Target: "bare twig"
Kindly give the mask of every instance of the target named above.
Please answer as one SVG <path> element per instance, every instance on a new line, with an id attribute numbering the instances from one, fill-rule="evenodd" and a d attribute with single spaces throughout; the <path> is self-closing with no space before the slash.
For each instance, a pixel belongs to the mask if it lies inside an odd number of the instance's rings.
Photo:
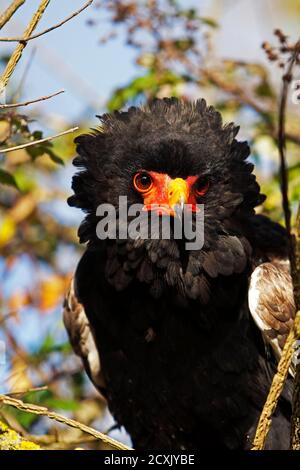
<path id="1" fill-rule="evenodd" d="M 45 416 L 56 421 L 67 425 L 74 428 L 80 429 L 81 431 L 91 435 L 100 440 L 111 448 L 115 450 L 131 450 L 130 448 L 123 444 L 96 430 L 86 425 L 72 419 L 63 416 L 59 414 L 49 410 L 45 407 L 40 406 L 33 404 L 25 403 L 21 400 L 10 397 L 4 395 L 0 395 L 0 402 L 4 405 L 8 405 L 23 411 L 38 415 Z"/>
<path id="2" fill-rule="evenodd" d="M 288 132 L 286 132 L 286 140 L 291 142 L 297 145 L 300 145 L 300 136 L 298 135 L 292 134 Z"/>
<path id="3" fill-rule="evenodd" d="M 16 42 L 25 41 L 27 42 L 37 38 L 50 32 L 60 27 L 78 15 L 92 4 L 93 0 L 90 0 L 84 4 L 81 8 L 74 12 L 62 21 L 42 31 L 41 32 L 34 35 L 29 35 L 26 37 L 6 37 L 0 38 L 0 42 Z"/>
<path id="4" fill-rule="evenodd" d="M 48 390 L 49 387 L 46 385 L 44 386 L 37 387 L 26 389 L 28 390 L 13 391 L 4 395 L 11 396 L 17 396 L 24 395 L 28 393 L 43 391 Z"/>
<path id="5" fill-rule="evenodd" d="M 60 90 L 56 92 L 49 95 L 47 95 L 40 97 L 36 99 L 31 100 L 17 103 L 7 104 L 0 104 L 0 109 L 4 109 L 13 108 L 30 105 L 39 102 L 44 101 L 56 96 L 65 92 L 65 90 Z"/>
<path id="6" fill-rule="evenodd" d="M 20 7 L 25 3 L 25 0 L 14 0 L 11 4 L 0 16 L 0 29 L 5 25 L 19 8 Z"/>
<path id="7" fill-rule="evenodd" d="M 62 132 L 49 137 L 30 142 L 16 146 L 4 149 L 0 149 L 0 153 L 6 153 L 26 148 L 52 140 L 67 134 L 72 133 L 78 130 L 79 128 L 80 127 L 75 127 L 73 128 L 72 128 Z"/>
<path id="8" fill-rule="evenodd" d="M 21 41 L 18 45 L 10 58 L 2 75 L 0 78 L 0 94 L 8 83 L 12 74 L 13 74 L 14 70 L 22 55 L 23 51 L 27 44 L 26 41 Z M 42 0 L 39 7 L 34 15 L 31 20 L 24 33 L 24 37 L 30 36 L 37 26 L 45 11 L 50 1 L 51 0 Z"/>
<path id="9" fill-rule="evenodd" d="M 300 210 L 299 208 L 296 223 L 296 234 L 292 236 L 291 229 L 291 212 L 288 194 L 288 178 L 286 156 L 286 141 L 285 128 L 286 106 L 289 86 L 292 79 L 293 68 L 299 58 L 300 50 L 300 39 L 296 44 L 286 73 L 283 78 L 283 84 L 280 103 L 279 124 L 278 143 L 280 158 L 280 171 L 282 202 L 286 227 L 290 242 L 289 259 L 290 257 L 291 272 L 296 310 L 296 315 L 294 327 L 294 341 L 300 338 Z M 294 393 L 293 396 L 293 408 L 291 432 L 291 447 L 295 450 L 300 450 L 300 369 L 298 365 L 296 369 Z"/>
<path id="10" fill-rule="evenodd" d="M 292 329 L 286 341 L 278 367 L 276 374 L 274 376 L 269 393 L 262 412 L 259 421 L 256 431 L 255 438 L 254 438 L 252 450 L 263 450 L 271 424 L 272 416 L 277 406 L 277 403 L 282 391 L 288 372 L 290 366 L 293 353 L 293 347 L 295 340 L 295 334 L 294 329 Z"/>
<path id="11" fill-rule="evenodd" d="M 294 251 L 296 256 L 295 261 L 295 265 L 296 274 L 293 279 L 294 296 L 295 300 L 298 310 L 296 317 L 295 326 L 296 339 L 299 340 L 300 338 L 300 268 L 300 203 L 299 203 L 297 216 L 296 221 L 296 226 L 295 235 L 293 239 L 293 243 Z M 293 410 L 291 424 L 291 448 L 294 450 L 300 450 L 300 368 L 299 363 L 296 368 L 295 380 L 294 384 L 293 403 Z"/>
<path id="12" fill-rule="evenodd" d="M 287 70 L 283 77 L 283 81 L 280 100 L 279 111 L 278 134 L 278 145 L 280 160 L 280 171 L 279 169 L 281 184 L 282 204 L 284 215 L 287 234 L 289 241 L 289 255 L 294 292 L 296 311 L 295 321 L 284 347 L 267 399 L 261 414 L 253 445 L 253 450 L 263 450 L 271 424 L 272 416 L 277 406 L 279 398 L 282 392 L 291 362 L 294 351 L 295 343 L 300 334 L 300 288 L 299 271 L 297 267 L 298 258 L 300 257 L 300 236 L 297 241 L 297 234 L 295 238 L 291 233 L 291 213 L 288 192 L 288 180 L 286 156 L 286 138 L 285 127 L 286 109 L 288 92 L 294 66 L 298 59 L 300 51 L 300 42 L 299 40 L 289 61 Z M 294 398 L 293 396 L 294 406 L 292 420 L 291 445 L 295 449 L 300 449 L 300 371 L 298 366 L 296 372 Z M 297 232 L 300 235 L 300 216 L 299 216 Z M 299 242 L 299 253 L 297 248 Z"/>
<path id="13" fill-rule="evenodd" d="M 291 58 L 287 71 L 284 75 L 280 102 L 278 136 L 278 144 L 280 160 L 280 177 L 281 183 L 282 203 L 285 219 L 285 223 L 287 231 L 289 237 L 291 237 L 291 213 L 288 195 L 288 179 L 286 159 L 285 153 L 286 149 L 285 120 L 288 91 L 292 77 L 293 68 L 299 55 L 300 47 L 300 41 L 299 41 Z M 293 258 L 293 250 L 291 250 L 291 255 Z M 294 263 L 294 259 L 290 261 Z"/>

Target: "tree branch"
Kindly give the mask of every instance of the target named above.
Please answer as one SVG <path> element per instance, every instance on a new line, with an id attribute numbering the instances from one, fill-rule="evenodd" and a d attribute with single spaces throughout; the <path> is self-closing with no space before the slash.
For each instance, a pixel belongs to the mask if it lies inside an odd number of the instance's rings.
<path id="1" fill-rule="evenodd" d="M 262 411 L 256 431 L 255 437 L 253 443 L 252 450 L 263 450 L 266 442 L 267 437 L 271 424 L 272 416 L 275 410 L 285 382 L 291 362 L 293 354 L 293 347 L 295 340 L 295 330 L 292 328 L 286 341 L 278 366 L 277 371 L 273 379 L 268 396 Z"/>
<path id="2" fill-rule="evenodd" d="M 286 140 L 287 140 L 294 143 L 294 144 L 299 145 L 300 145 L 300 136 L 298 135 L 293 134 L 286 132 Z"/>
<path id="3" fill-rule="evenodd" d="M 288 194 L 288 177 L 286 159 L 286 135 L 285 131 L 286 109 L 288 92 L 292 76 L 292 71 L 299 54 L 300 46 L 300 40 L 295 47 L 295 50 L 290 61 L 289 67 L 283 77 L 282 91 L 281 94 L 279 114 L 278 135 L 278 145 L 280 160 L 280 177 L 282 200 L 282 205 L 285 218 L 285 224 L 289 238 L 291 239 L 291 213 Z M 293 250 L 290 251 L 290 256 L 294 258 Z M 294 259 L 292 259 L 290 264 L 294 263 Z"/>
<path id="4" fill-rule="evenodd" d="M 29 35 L 26 37 L 10 37 L 12 38 L 6 37 L 0 38 L 0 42 L 16 42 L 25 41 L 27 42 L 37 38 L 50 32 L 60 27 L 78 15 L 92 4 L 94 0 L 90 0 L 84 4 L 81 8 L 76 11 L 60 22 L 56 24 L 51 27 L 44 30 L 34 35 Z"/>
<path id="5" fill-rule="evenodd" d="M 5 25 L 19 8 L 20 7 L 25 3 L 25 0 L 14 0 L 10 6 L 0 15 L 0 30 Z"/>
<path id="6" fill-rule="evenodd" d="M 280 161 L 280 183 L 282 198 L 282 206 L 284 214 L 287 234 L 289 241 L 289 255 L 294 293 L 296 312 L 294 324 L 290 332 L 282 353 L 266 402 L 262 411 L 253 444 L 253 450 L 263 450 L 271 424 L 272 416 L 275 411 L 287 377 L 293 354 L 294 354 L 295 342 L 300 336 L 300 264 L 297 264 L 300 260 L 300 211 L 298 212 L 296 238 L 291 233 L 291 213 L 288 192 L 288 178 L 286 156 L 286 137 L 285 128 L 287 99 L 289 87 L 292 77 L 293 68 L 297 62 L 300 52 L 300 41 L 298 41 L 291 56 L 287 70 L 283 77 L 283 81 L 279 107 L 278 130 L 278 146 Z M 300 370 L 298 365 L 296 369 L 295 386 L 293 398 L 293 411 L 292 420 L 291 443 L 293 449 L 300 450 Z"/>
<path id="7" fill-rule="evenodd" d="M 30 105 L 39 102 L 44 101 L 56 96 L 65 92 L 65 90 L 60 90 L 52 94 L 43 96 L 39 98 L 32 100 L 23 102 L 8 104 L 0 104 L 0 109 L 4 109 L 13 108 Z"/>
<path id="8" fill-rule="evenodd" d="M 2 92 L 9 82 L 10 78 L 14 71 L 22 55 L 23 51 L 27 44 L 23 39 L 18 45 L 10 58 L 2 75 L 0 78 L 0 93 Z M 35 29 L 38 23 L 42 17 L 44 12 L 49 4 L 50 0 L 42 0 L 38 9 L 32 18 L 29 24 L 24 33 L 24 37 L 30 36 Z"/>
<path id="9" fill-rule="evenodd" d="M 23 411 L 38 415 L 45 416 L 56 421 L 67 425 L 74 428 L 80 429 L 81 431 L 91 435 L 100 440 L 105 444 L 109 446 L 113 450 L 133 450 L 125 445 L 96 430 L 86 425 L 72 419 L 63 416 L 59 414 L 49 410 L 45 407 L 40 406 L 33 404 L 25 403 L 21 400 L 10 397 L 4 395 L 0 395 L 0 402 L 4 405 L 8 405 Z"/>
<path id="10" fill-rule="evenodd" d="M 75 132 L 75 131 L 79 129 L 79 127 L 75 127 L 70 129 L 46 138 L 41 139 L 16 146 L 4 149 L 0 149 L 0 153 L 6 153 L 26 148 L 52 140 L 64 135 Z"/>
<path id="11" fill-rule="evenodd" d="M 295 303 L 298 310 L 295 323 L 295 330 L 296 340 L 300 340 L 300 202 L 299 204 L 296 225 L 295 235 L 293 238 L 293 246 L 295 254 L 295 273 L 293 277 L 293 283 Z M 291 448 L 294 450 L 300 450 L 300 366 L 298 362 L 296 369 L 296 372 L 294 384 L 293 403 L 293 409 L 291 425 Z"/>

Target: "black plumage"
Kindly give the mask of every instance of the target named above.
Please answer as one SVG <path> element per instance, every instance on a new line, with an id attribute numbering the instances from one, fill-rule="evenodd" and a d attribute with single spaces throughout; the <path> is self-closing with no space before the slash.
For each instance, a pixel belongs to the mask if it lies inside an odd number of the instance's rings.
<path id="1" fill-rule="evenodd" d="M 235 137 L 239 129 L 231 124 L 223 127 L 220 114 L 202 100 L 192 104 L 170 98 L 155 101 L 143 108 L 135 108 L 101 117 L 101 127 L 89 135 L 82 135 L 76 139 L 78 156 L 73 162 L 80 169 L 73 179 L 74 195 L 69 198 L 69 204 L 84 210 L 87 214 L 79 229 L 80 241 L 88 244 L 75 275 L 75 293 L 86 314 L 100 359 L 108 405 L 118 424 L 123 425 L 132 437 L 134 447 L 138 449 L 194 449 L 205 448 L 236 449 L 249 448 L 258 419 L 267 394 L 276 365 L 275 359 L 267 353 L 263 339 L 250 314 L 247 301 L 249 279 L 254 269 L 262 263 L 287 258 L 287 243 L 284 229 L 263 216 L 255 214 L 255 207 L 264 201 L 253 173 L 253 166 L 248 160 L 250 150 L 246 142 L 238 142 Z M 200 175 L 209 181 L 209 190 L 196 201 L 205 204 L 204 244 L 201 250 L 186 251 L 182 241 L 157 239 L 139 240 L 99 240 L 96 235 L 97 206 L 102 203 L 118 204 L 119 195 L 127 195 L 129 204 L 143 201 L 132 185 L 133 174 L 141 169 L 166 174 L 173 178 L 187 178 L 192 175 Z M 268 441 L 268 448 L 288 448 L 291 384 L 289 379 L 277 411 Z M 72 308 L 66 306 L 65 321 L 77 353 L 82 355 L 89 374 L 95 384 L 91 365 L 87 367 L 86 353 L 81 354 L 72 331 L 77 326 Z"/>

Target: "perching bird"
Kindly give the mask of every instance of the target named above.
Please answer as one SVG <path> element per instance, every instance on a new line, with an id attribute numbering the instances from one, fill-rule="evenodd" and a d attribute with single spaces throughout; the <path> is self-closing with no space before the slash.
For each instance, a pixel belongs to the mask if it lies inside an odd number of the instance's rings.
<path id="1" fill-rule="evenodd" d="M 74 350 L 81 358 L 90 379 L 107 400 L 109 408 L 118 424 L 125 427 L 132 439 L 134 448 L 147 450 L 244 449 L 250 448 L 259 416 L 265 401 L 280 353 L 295 313 L 287 254 L 287 238 L 284 229 L 264 216 L 255 214 L 255 210 L 264 200 L 248 159 L 250 151 L 247 143 L 235 140 L 238 128 L 231 124 L 223 126 L 220 114 L 203 100 L 189 103 L 175 99 L 154 100 L 149 106 L 101 116 L 101 127 L 90 134 L 76 137 L 78 155 L 73 164 L 80 169 L 73 179 L 74 195 L 69 198 L 69 204 L 82 209 L 87 214 L 79 229 L 80 242 L 88 244 L 78 265 L 72 286 L 65 303 L 64 320 Z M 163 218 L 167 213 L 174 220 L 177 216 L 173 209 L 177 203 L 190 203 L 195 218 L 198 204 L 204 204 L 204 243 L 201 249 L 187 250 L 183 240 L 157 238 L 99 239 L 95 230 L 100 219 L 95 212 L 100 204 L 111 204 L 117 208 L 120 196 L 127 196 L 128 204 L 141 203 L 145 212 L 154 210 Z M 267 449 L 288 449 L 292 378 L 289 378 L 275 414 L 267 443 Z"/>

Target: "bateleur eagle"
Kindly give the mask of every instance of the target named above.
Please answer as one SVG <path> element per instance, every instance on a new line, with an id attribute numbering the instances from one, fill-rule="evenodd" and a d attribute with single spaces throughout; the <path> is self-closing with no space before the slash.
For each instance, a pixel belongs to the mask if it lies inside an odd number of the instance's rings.
<path id="1" fill-rule="evenodd" d="M 249 159 L 249 144 L 235 140 L 238 128 L 231 124 L 223 126 L 220 114 L 202 99 L 190 104 L 173 98 L 153 101 L 148 106 L 102 115 L 100 129 L 76 138 L 78 155 L 73 162 L 80 169 L 73 179 L 73 194 L 67 202 L 87 213 L 79 229 L 80 242 L 86 243 L 86 249 L 78 265 L 70 291 L 65 301 L 64 320 L 74 351 L 80 356 L 89 377 L 105 398 L 116 422 L 130 434 L 135 449 L 143 450 L 246 449 L 250 447 L 281 351 L 295 314 L 287 253 L 287 237 L 284 229 L 266 217 L 255 213 L 255 207 L 264 202 Z M 140 203 L 147 212 L 153 204 L 161 218 L 167 214 L 175 219 L 174 204 L 180 202 L 204 205 L 204 243 L 201 249 L 187 250 L 182 240 L 157 238 L 98 239 L 96 229 L 99 218 L 96 213 L 99 204 L 111 204 L 117 208 L 120 196 L 127 196 L 128 204 Z M 288 449 L 291 408 L 292 377 L 288 378 L 274 418 L 266 449 Z"/>

